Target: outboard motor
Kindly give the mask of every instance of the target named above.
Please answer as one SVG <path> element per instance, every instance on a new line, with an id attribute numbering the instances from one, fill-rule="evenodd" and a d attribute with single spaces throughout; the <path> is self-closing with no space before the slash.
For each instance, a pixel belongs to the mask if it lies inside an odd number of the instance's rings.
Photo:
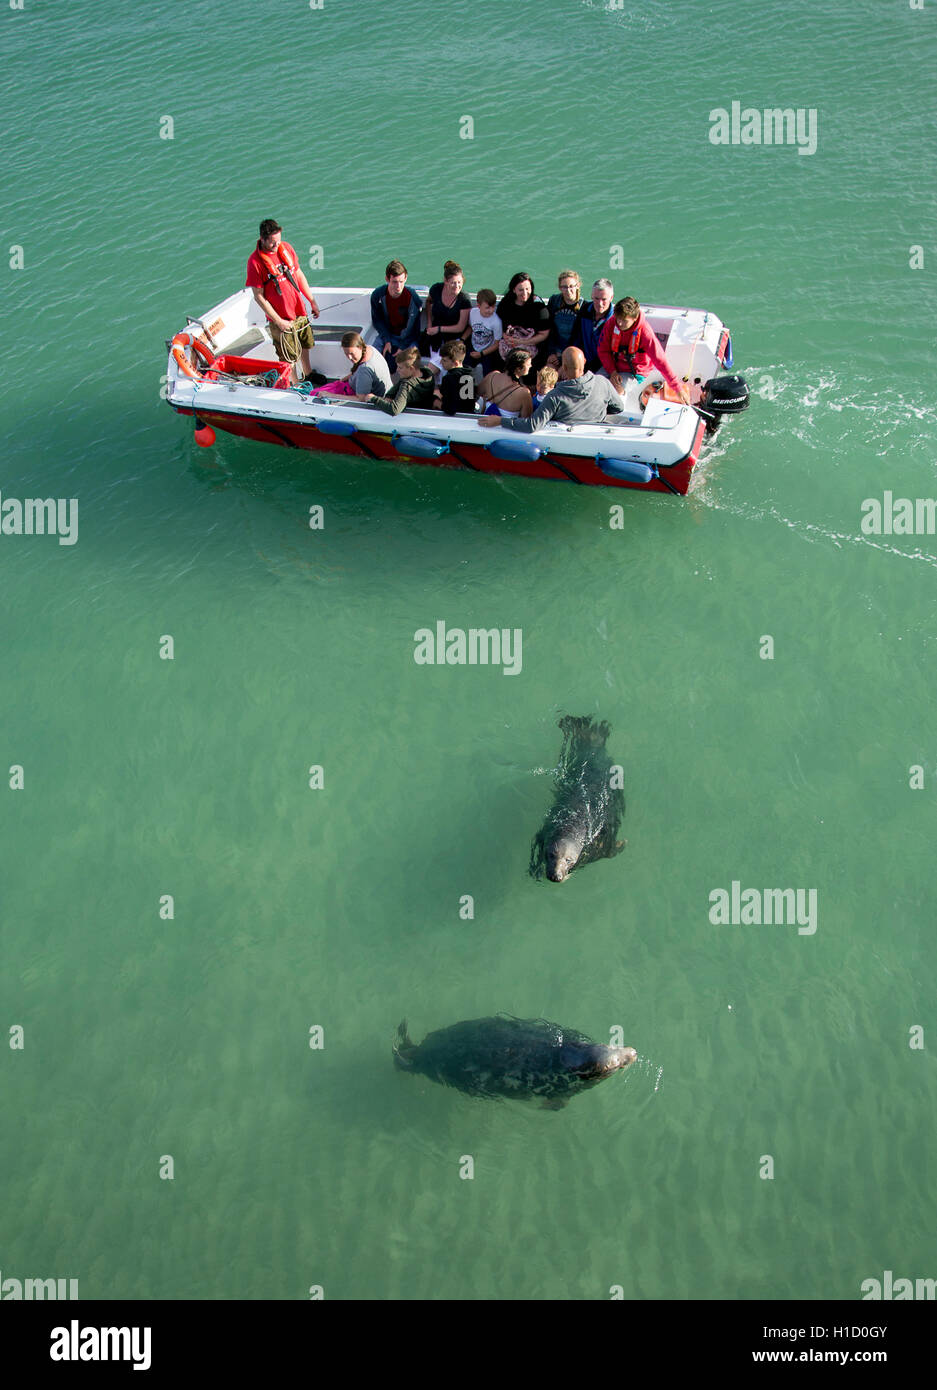
<path id="1" fill-rule="evenodd" d="M 721 423 L 724 416 L 740 413 L 748 408 L 750 397 L 749 388 L 744 378 L 737 375 L 725 375 L 710 379 L 704 385 L 699 402 L 700 409 L 710 413 L 706 417 L 707 433 L 714 433 Z"/>

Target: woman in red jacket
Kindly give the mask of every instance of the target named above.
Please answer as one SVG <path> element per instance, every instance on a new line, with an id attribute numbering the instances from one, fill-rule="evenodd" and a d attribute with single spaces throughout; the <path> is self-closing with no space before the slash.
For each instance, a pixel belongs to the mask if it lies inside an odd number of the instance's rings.
<path id="1" fill-rule="evenodd" d="M 625 377 L 643 377 L 656 368 L 685 404 L 690 405 L 690 397 L 686 386 L 679 382 L 669 365 L 661 345 L 637 301 L 632 297 L 625 297 L 616 303 L 613 314 L 602 331 L 598 346 L 598 355 L 613 387 L 621 394 L 625 388 Z"/>

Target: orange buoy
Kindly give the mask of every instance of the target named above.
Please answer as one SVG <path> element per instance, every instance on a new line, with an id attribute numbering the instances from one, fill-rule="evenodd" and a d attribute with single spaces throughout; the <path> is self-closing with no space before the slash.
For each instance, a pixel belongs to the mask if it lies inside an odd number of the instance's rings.
<path id="1" fill-rule="evenodd" d="M 202 447 L 210 447 L 216 442 L 216 435 L 214 429 L 209 425 L 200 422 L 194 433 L 194 437 L 197 444 Z"/>

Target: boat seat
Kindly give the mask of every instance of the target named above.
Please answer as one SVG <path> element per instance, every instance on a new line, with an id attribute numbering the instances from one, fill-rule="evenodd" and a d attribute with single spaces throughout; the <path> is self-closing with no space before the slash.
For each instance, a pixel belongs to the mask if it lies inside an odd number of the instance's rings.
<path id="1" fill-rule="evenodd" d="M 224 352 L 234 355 L 243 356 L 262 344 L 272 344 L 272 337 L 269 331 L 257 326 L 252 326 L 234 342 L 225 345 Z M 342 337 L 349 332 L 361 332 L 361 325 L 349 323 L 341 324 L 320 324 L 315 320 L 311 320 L 316 343 L 340 343 Z"/>
<path id="2" fill-rule="evenodd" d="M 237 339 L 231 343 L 226 345 L 223 351 L 233 356 L 245 356 L 250 350 L 262 343 L 271 341 L 262 328 L 256 327 L 251 327 Z"/>
<path id="3" fill-rule="evenodd" d="M 367 340 L 363 326 L 359 324 L 324 324 L 311 318 L 311 323 L 316 343 L 334 342 L 340 344 L 342 338 L 346 333 L 353 332 L 358 333 Z"/>

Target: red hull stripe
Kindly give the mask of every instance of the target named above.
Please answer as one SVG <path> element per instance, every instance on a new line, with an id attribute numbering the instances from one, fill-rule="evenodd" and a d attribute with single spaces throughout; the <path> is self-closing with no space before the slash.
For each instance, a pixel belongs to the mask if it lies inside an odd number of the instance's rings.
<path id="1" fill-rule="evenodd" d="M 439 467 L 467 467 L 480 472 L 552 480 L 565 477 L 574 482 L 606 488 L 613 487 L 669 494 L 671 488 L 681 495 L 687 493 L 692 472 L 698 458 L 705 431 L 705 422 L 700 419 L 691 449 L 684 458 L 662 470 L 670 489 L 658 478 L 644 484 L 617 479 L 604 474 L 592 459 L 573 455 L 550 454 L 533 461 L 510 461 L 497 459 L 483 446 L 461 443 L 439 458 L 407 460 Z M 388 436 L 359 430 L 349 437 L 321 433 L 313 424 L 278 421 L 275 425 L 243 414 L 201 410 L 198 415 L 201 420 L 231 434 L 268 443 L 273 442 L 315 452 L 339 454 L 361 458 L 362 453 L 375 460 L 400 462 L 400 457 Z M 179 414 L 192 415 L 196 412 L 187 407 L 173 406 Z"/>

